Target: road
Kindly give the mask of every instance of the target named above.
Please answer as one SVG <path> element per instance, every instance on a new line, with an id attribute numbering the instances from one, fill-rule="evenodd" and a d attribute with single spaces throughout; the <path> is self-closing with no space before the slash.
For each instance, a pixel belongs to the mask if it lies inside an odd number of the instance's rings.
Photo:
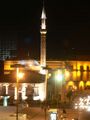
<path id="1" fill-rule="evenodd" d="M 49 114 L 47 110 L 46 115 L 44 109 L 42 109 L 39 107 L 35 107 L 33 108 L 27 108 L 23 109 L 23 111 L 22 112 L 26 114 L 27 114 L 27 120 L 49 120 Z M 79 114 L 77 110 L 71 109 L 66 109 L 66 118 L 68 118 L 64 120 L 72 120 L 74 118 L 78 118 Z M 58 116 L 59 120 L 61 120 L 60 117 L 62 115 L 62 111 L 60 108 L 58 111 Z"/>
<path id="2" fill-rule="evenodd" d="M 44 109 L 43 109 L 39 107 L 40 108 L 36 107 L 31 107 L 33 108 L 26 108 L 21 111 L 21 113 L 27 114 L 27 120 L 46 120 L 47 116 L 45 113 Z"/>
<path id="3" fill-rule="evenodd" d="M 16 120 L 16 107 L 14 106 L 10 106 L 6 107 L 0 106 L 0 120 Z M 18 116 L 19 116 L 19 120 L 26 120 L 25 117 L 26 119 L 26 114 L 19 113 Z"/>
<path id="4" fill-rule="evenodd" d="M 50 120 L 48 118 L 48 111 L 46 116 L 45 113 L 44 109 L 43 109 L 39 107 L 26 107 L 28 108 L 24 108 L 19 110 L 19 114 L 26 115 L 26 119 L 25 118 L 21 119 L 18 120 Z M 0 105 L 0 120 L 7 120 L 5 119 L 10 120 L 11 120 L 12 116 L 11 115 L 15 114 L 15 110 L 16 110 L 15 106 L 13 107 L 1 107 Z M 79 112 L 77 110 L 71 109 L 66 109 L 66 115 L 67 119 L 64 120 L 72 120 L 74 118 L 78 118 L 79 116 Z M 57 110 L 59 111 L 58 117 L 59 115 L 59 120 L 60 120 L 60 115 L 62 114 L 62 110 L 61 109 Z M 15 115 L 13 119 L 13 120 L 17 120 L 15 118 Z M 7 119 L 7 115 L 9 118 L 10 119 Z"/>

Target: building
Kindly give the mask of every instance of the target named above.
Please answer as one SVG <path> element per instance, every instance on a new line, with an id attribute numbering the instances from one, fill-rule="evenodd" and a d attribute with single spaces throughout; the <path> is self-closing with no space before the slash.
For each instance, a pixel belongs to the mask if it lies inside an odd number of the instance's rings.
<path id="1" fill-rule="evenodd" d="M 66 61 L 62 60 L 64 61 L 47 61 L 48 68 L 49 67 L 56 70 L 54 71 L 57 71 L 59 69 L 62 71 L 64 68 L 67 73 L 67 71 L 69 72 L 68 76 L 66 75 L 64 79 L 65 79 L 66 85 L 66 89 L 69 89 L 71 87 L 74 89 L 80 89 L 78 90 L 82 89 L 86 89 L 88 87 L 89 89 L 90 85 L 90 61 L 76 60 L 70 60 Z"/>
<path id="2" fill-rule="evenodd" d="M 1 31 L 0 38 L 0 60 L 4 60 L 8 58 L 10 59 L 11 58 L 15 58 L 16 57 L 17 49 L 17 36 L 15 32 L 13 31 L 4 32 L 6 31 L 2 32 Z"/>
<path id="3" fill-rule="evenodd" d="M 90 91 L 90 59 L 86 60 L 85 61 L 85 57 L 84 60 L 79 59 L 77 60 L 67 60 L 69 61 L 65 60 L 57 61 L 51 60 L 53 61 L 47 61 L 47 64 L 49 68 L 53 68 L 49 70 L 48 71 L 48 77 L 49 75 L 48 82 L 48 98 L 54 99 L 58 99 L 56 98 L 60 95 L 63 97 L 60 99 L 65 100 L 67 99 L 67 95 L 69 91 L 73 91 L 71 92 L 75 95 L 72 97 L 83 96 L 88 95 Z"/>
<path id="4" fill-rule="evenodd" d="M 21 65 L 25 67 L 20 67 L 20 68 L 18 67 L 19 68 L 19 72 L 24 74 L 23 78 L 19 80 L 19 91 L 20 99 L 24 100 L 28 98 L 29 99 L 36 99 L 37 101 L 37 96 L 39 100 L 44 100 L 45 98 L 44 93 L 43 95 L 44 91 L 44 89 L 43 91 L 42 85 L 45 81 L 45 75 L 42 75 L 40 72 L 40 66 L 38 62 L 34 60 L 7 60 L 2 62 L 2 66 L 0 67 L 4 68 L 0 71 L 1 72 L 0 81 L 0 96 L 8 96 L 6 95 L 13 97 L 14 100 L 18 99 L 16 98 L 17 94 L 17 86 L 16 88 L 17 81 L 16 83 L 17 79 L 16 74 L 17 67 L 12 67 L 14 66 L 12 65 Z"/>
<path id="5" fill-rule="evenodd" d="M 10 44 L 16 51 L 16 46 L 13 46 L 15 43 L 12 45 L 9 43 L 8 42 L 6 46 L 5 39 L 4 42 L 1 41 L 3 44 L 1 48 L 5 48 L 6 52 L 8 52 L 9 55 L 5 54 L 2 54 L 1 60 L 5 60 L 0 62 L 0 74 L 1 72 L 0 80 L 1 84 L 0 85 L 0 95 L 4 97 L 3 98 L 6 96 L 9 96 L 11 98 L 10 96 L 12 96 L 15 101 L 17 99 L 17 95 L 16 80 L 15 72 L 16 68 L 12 68 L 11 66 L 17 64 L 23 65 L 24 64 L 25 66 L 22 70 L 24 72 L 27 74 L 21 83 L 19 83 L 19 92 L 21 97 L 19 97 L 23 100 L 27 99 L 27 95 L 28 96 L 32 96 L 32 99 L 35 100 L 39 100 L 44 101 L 46 97 L 46 87 L 45 74 L 41 74 L 42 67 L 45 67 L 46 65 L 46 16 L 44 8 L 44 6 L 43 6 L 41 18 L 41 31 L 40 29 L 41 37 L 41 48 L 40 65 L 37 61 L 33 60 L 15 60 L 16 58 L 10 54 L 12 49 L 7 47 L 8 43 L 10 48 Z M 13 57 L 14 59 L 14 60 L 12 59 Z M 1 53 L 3 53 L 2 51 Z M 24 80 L 25 78 L 25 82 Z M 7 58 L 9 59 L 6 59 Z M 21 67 L 20 69 L 21 70 Z M 29 98 L 31 97 L 28 97 Z"/>
<path id="6" fill-rule="evenodd" d="M 48 90 L 51 95 L 55 95 L 55 90 L 57 87 L 59 87 L 58 92 L 58 93 L 61 92 L 61 82 L 57 81 L 57 79 L 55 77 L 57 71 L 60 70 L 64 76 L 62 80 L 62 85 L 66 85 L 64 87 L 65 89 L 63 90 L 69 91 L 71 88 L 74 91 L 81 91 L 89 90 L 90 88 L 90 61 L 72 60 L 66 61 L 63 60 L 59 61 L 47 61 L 47 64 L 50 69 L 48 71 L 48 75 L 47 80 Z M 32 92 L 34 88 L 34 93 L 36 97 L 36 94 L 39 95 L 38 93 L 41 91 L 43 92 L 41 93 L 39 93 L 44 95 L 44 89 L 46 88 L 42 87 L 45 82 L 45 76 L 41 75 L 38 75 L 37 71 L 38 72 L 40 73 L 40 68 L 41 68 L 38 62 L 33 60 L 6 60 L 8 61 L 4 61 L 4 72 L 3 74 L 1 70 L 0 82 L 1 82 L 0 86 L 6 86 L 8 85 L 9 87 L 12 86 L 14 87 L 10 87 L 14 90 L 16 78 L 15 80 L 15 74 L 14 72 L 14 77 L 11 71 L 13 71 L 13 69 L 15 73 L 15 69 L 16 68 L 12 68 L 11 65 L 16 64 L 23 64 L 27 67 L 23 69 L 25 70 L 21 70 L 28 76 L 24 78 L 23 81 L 20 82 L 20 88 L 24 88 L 21 86 L 24 86 L 26 90 L 27 90 L 29 87 Z M 2 76 L 4 74 L 4 78 L 3 80 Z M 56 88 L 55 89 L 55 84 L 56 86 Z M 60 80 L 62 79 L 60 78 L 59 78 Z M 30 87 L 31 85 L 32 89 Z M 28 73 L 29 71 L 29 74 L 26 73 Z M 41 90 L 42 88 L 43 90 Z M 20 93 L 22 93 L 21 91 Z M 65 93 L 67 93 L 66 91 Z M 27 71 L 28 69 L 28 72 Z M 58 86 L 57 85 L 60 85 Z"/>

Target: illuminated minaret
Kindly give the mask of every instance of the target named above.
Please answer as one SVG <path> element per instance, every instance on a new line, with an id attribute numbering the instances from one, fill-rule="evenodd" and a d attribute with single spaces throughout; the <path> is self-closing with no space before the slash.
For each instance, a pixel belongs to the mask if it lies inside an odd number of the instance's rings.
<path id="1" fill-rule="evenodd" d="M 46 16 L 44 6 L 43 7 L 41 17 L 41 31 L 40 29 L 41 37 L 41 52 L 40 61 L 40 65 L 44 67 L 46 66 L 46 32 L 47 34 L 46 25 Z"/>

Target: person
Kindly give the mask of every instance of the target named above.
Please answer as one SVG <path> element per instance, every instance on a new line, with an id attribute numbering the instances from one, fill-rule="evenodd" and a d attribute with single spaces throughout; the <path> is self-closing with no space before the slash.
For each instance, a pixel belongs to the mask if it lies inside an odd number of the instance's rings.
<path id="1" fill-rule="evenodd" d="M 63 110 L 63 114 L 66 114 L 66 110 L 64 108 Z"/>
<path id="2" fill-rule="evenodd" d="M 67 110 L 63 109 L 63 118 L 66 118 L 66 111 Z"/>
<path id="3" fill-rule="evenodd" d="M 49 104 L 47 107 L 48 111 L 50 108 Z"/>

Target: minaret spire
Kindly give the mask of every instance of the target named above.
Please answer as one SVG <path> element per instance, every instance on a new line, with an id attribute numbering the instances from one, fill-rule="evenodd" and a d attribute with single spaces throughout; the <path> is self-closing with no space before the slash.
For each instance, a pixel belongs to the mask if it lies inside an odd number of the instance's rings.
<path id="1" fill-rule="evenodd" d="M 44 2 L 43 0 L 43 5 L 41 17 L 41 31 L 40 29 L 41 37 L 41 52 L 40 61 L 40 65 L 45 67 L 46 65 L 46 32 L 47 34 L 46 25 L 46 15 L 44 6 Z"/>
<path id="2" fill-rule="evenodd" d="M 42 19 L 41 24 L 41 29 L 46 29 L 46 15 L 44 5 L 44 0 L 43 3 L 43 7 L 41 17 L 41 21 Z"/>

